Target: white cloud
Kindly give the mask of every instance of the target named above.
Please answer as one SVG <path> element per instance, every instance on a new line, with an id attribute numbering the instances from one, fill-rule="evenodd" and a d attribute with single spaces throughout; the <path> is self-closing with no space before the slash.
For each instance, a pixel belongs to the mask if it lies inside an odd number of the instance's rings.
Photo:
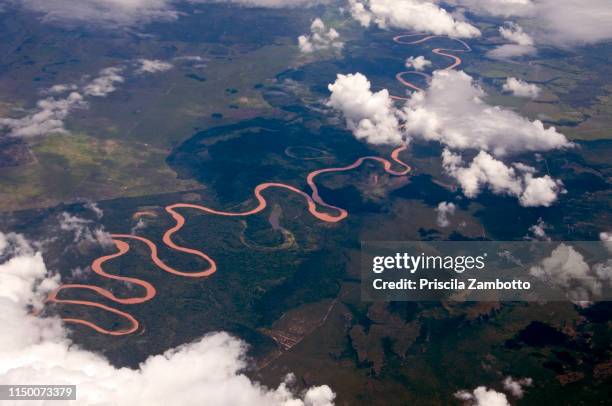
<path id="1" fill-rule="evenodd" d="M 461 390 L 455 393 L 454 396 L 465 404 L 471 406 L 510 406 L 507 396 L 503 393 L 488 388 L 484 386 L 479 386 L 472 391 Z M 514 397 L 518 399 L 522 398 L 524 394 L 524 388 L 532 385 L 533 381 L 531 378 L 515 379 L 508 375 L 502 382 L 505 391 L 509 392 Z"/>
<path id="2" fill-rule="evenodd" d="M 562 183 L 547 176 L 537 177 L 533 175 L 534 169 L 525 165 L 515 163 L 513 166 L 508 166 L 501 161 L 497 160 L 484 151 L 480 151 L 470 164 L 465 166 L 460 155 L 454 154 L 445 148 L 442 155 L 444 168 L 448 174 L 457 180 L 466 196 L 472 198 L 477 196 L 484 188 L 488 188 L 492 193 L 517 197 L 521 205 L 527 207 L 543 206 L 548 207 L 557 200 L 558 194 L 563 192 Z"/>
<path id="3" fill-rule="evenodd" d="M 543 151 L 569 147 L 573 145 L 553 127 L 545 128 L 540 120 L 531 121 L 510 110 L 486 104 L 483 99 L 486 94 L 473 80 L 470 76 L 460 71 L 435 71 L 430 85 L 424 92 L 416 92 L 412 94 L 402 110 L 395 108 L 387 90 L 382 90 L 373 94 L 369 80 L 360 73 L 345 75 L 338 75 L 337 80 L 329 86 L 331 96 L 328 105 L 342 112 L 347 119 L 347 125 L 356 137 L 375 144 L 387 143 L 400 145 L 409 136 L 431 141 L 437 141 L 453 149 L 474 149 L 487 151 L 497 156 L 528 151 Z"/>
<path id="4" fill-rule="evenodd" d="M 116 85 L 124 82 L 125 78 L 119 74 L 123 71 L 123 67 L 110 67 L 101 70 L 98 77 L 97 77 L 87 85 L 83 89 L 84 94 L 88 96 L 104 97 L 117 90 Z"/>
<path id="5" fill-rule="evenodd" d="M 519 198 L 519 203 L 525 207 L 536 207 L 541 206 L 548 207 L 554 203 L 557 199 L 559 194 L 566 192 L 561 181 L 556 179 L 554 179 L 547 175 L 540 177 L 533 176 L 532 173 L 523 173 L 523 179 L 524 189 Z"/>
<path id="6" fill-rule="evenodd" d="M 4 0 L 10 3 L 22 6 L 42 14 L 44 21 L 53 22 L 85 23 L 92 25 L 105 27 L 131 25 L 149 22 L 155 20 L 174 20 L 179 16 L 173 6 L 174 0 L 81 0 L 77 1 L 69 0 Z"/>
<path id="7" fill-rule="evenodd" d="M 187 0 L 192 3 L 230 3 L 237 4 L 249 7 L 283 8 L 290 7 L 308 7 L 320 4 L 330 3 L 330 0 Z"/>
<path id="8" fill-rule="evenodd" d="M 49 277 L 41 252 L 36 251 L 23 236 L 13 233 L 7 234 L 0 232 L 0 305 L 3 309 L 0 313 L 0 318 L 3 328 L 0 333 L 0 378 L 4 371 L 3 364 L 11 361 L 6 356 L 20 345 L 58 333 L 62 329 L 57 327 L 54 323 L 28 316 L 30 306 L 36 311 L 42 310 L 47 293 L 58 287 L 59 277 Z"/>
<path id="9" fill-rule="evenodd" d="M 535 11 L 535 21 L 536 37 L 539 42 L 561 46 L 590 44 L 612 39 L 612 9 L 609 0 L 590 0 L 586 3 L 581 0 L 542 0 L 534 3 Z"/>
<path id="10" fill-rule="evenodd" d="M 184 56 L 179 56 L 174 58 L 174 60 L 182 60 L 190 62 L 205 62 L 209 60 L 210 59 L 205 59 L 204 57 L 197 55 L 188 55 Z"/>
<path id="11" fill-rule="evenodd" d="M 505 39 L 513 43 L 511 44 L 505 44 L 497 47 L 487 52 L 487 56 L 494 59 L 511 59 L 516 57 L 535 54 L 536 50 L 533 38 L 523 30 L 521 26 L 513 22 L 506 22 L 505 26 L 499 28 L 500 35 Z"/>
<path id="12" fill-rule="evenodd" d="M 446 0 L 445 3 L 462 6 L 467 8 L 474 13 L 508 17 L 524 11 L 526 9 L 532 5 L 531 0 Z"/>
<path id="13" fill-rule="evenodd" d="M 612 232 L 601 232 L 599 235 L 600 240 L 603 242 L 607 250 L 611 253 L 612 253 Z"/>
<path id="14" fill-rule="evenodd" d="M 489 389 L 484 386 L 479 386 L 471 392 L 464 390 L 455 393 L 456 398 L 471 406 L 511 406 L 505 394 L 498 392 L 493 389 Z"/>
<path id="15" fill-rule="evenodd" d="M 79 108 L 84 108 L 86 104 L 83 99 L 82 95 L 76 92 L 71 92 L 67 97 L 59 98 L 49 97 L 38 101 L 32 112 L 23 117 L 18 119 L 8 118 L 0 118 L 0 129 L 7 131 L 10 136 L 19 137 L 31 137 L 45 135 L 52 133 L 65 133 L 64 120 L 72 110 Z"/>
<path id="16" fill-rule="evenodd" d="M 507 17 L 514 16 L 525 23 L 531 30 L 530 35 L 534 38 L 536 43 L 563 47 L 595 43 L 612 38 L 612 11 L 609 0 L 590 0 L 586 3 L 582 0 L 539 0 L 535 1 L 525 0 L 456 0 L 452 1 L 461 5 L 476 13 Z"/>
<path id="17" fill-rule="evenodd" d="M 312 388 L 307 391 L 304 397 L 304 402 L 305 406 L 333 406 L 333 401 L 335 398 L 335 394 L 328 385 L 323 385 L 316 387 Z M 300 401 L 296 402 L 296 406 L 299 406 L 299 402 Z M 294 406 L 288 404 L 285 406 Z"/>
<path id="18" fill-rule="evenodd" d="M 349 0 L 351 15 L 362 25 L 367 27 L 375 23 L 379 28 L 384 29 L 390 28 L 429 32 L 438 35 L 469 38 L 480 36 L 480 31 L 469 23 L 455 19 L 449 12 L 430 1 L 422 0 Z"/>
<path id="19" fill-rule="evenodd" d="M 504 389 L 514 396 L 516 398 L 522 398 L 524 395 L 524 388 L 531 386 L 533 382 L 532 378 L 513 379 L 510 375 L 503 380 Z"/>
<path id="20" fill-rule="evenodd" d="M 413 56 L 406 58 L 405 66 L 408 68 L 413 68 L 417 71 L 423 71 L 426 67 L 431 65 L 432 63 L 423 56 L 411 57 Z"/>
<path id="21" fill-rule="evenodd" d="M 96 77 L 81 86 L 74 84 L 59 84 L 46 89 L 43 93 L 57 96 L 47 97 L 36 102 L 36 107 L 28 114 L 20 118 L 0 118 L 0 131 L 6 131 L 10 136 L 19 137 L 33 137 L 66 132 L 64 122 L 71 112 L 77 109 L 87 107 L 86 97 L 105 97 L 117 90 L 117 85 L 126 81 L 122 74 L 127 67 L 121 65 L 102 69 Z M 154 73 L 169 69 L 173 66 L 163 61 L 141 59 L 136 61 L 138 68 L 132 72 L 136 74 L 149 73 Z M 62 93 L 70 92 L 67 96 L 59 97 Z"/>
<path id="22" fill-rule="evenodd" d="M 248 366 L 245 343 L 225 333 L 210 334 L 196 341 L 148 358 L 135 369 L 113 367 L 102 355 L 84 350 L 72 342 L 60 320 L 56 317 L 40 318 L 30 313 L 30 306 L 40 310 L 47 293 L 58 286 L 59 277 L 50 277 L 40 253 L 35 251 L 20 236 L 0 233 L 3 248 L 0 254 L 6 256 L 9 245 L 13 247 L 11 252 L 13 256 L 0 264 L 0 322 L 4 328 L 0 331 L 0 381 L 4 384 L 23 384 L 25 378 L 29 384 L 77 384 L 79 406 L 125 406 L 139 404 L 162 406 L 170 404 L 185 406 L 208 404 L 238 406 L 242 405 L 331 406 L 335 395 L 328 386 L 311 387 L 300 397 L 293 392 L 288 382 L 281 383 L 276 389 L 270 389 L 250 380 L 242 371 Z M 52 406 L 56 401 L 36 403 Z"/>
<path id="23" fill-rule="evenodd" d="M 522 80 L 512 77 L 508 77 L 502 88 L 503 91 L 512 93 L 514 96 L 534 99 L 539 95 L 541 90 L 538 86 L 534 84 L 530 84 Z"/>
<path id="24" fill-rule="evenodd" d="M 612 286 L 612 259 L 608 259 L 607 261 L 595 264 L 593 267 L 593 272 L 597 279 L 601 281 L 603 284 L 607 284 L 608 286 Z"/>
<path id="25" fill-rule="evenodd" d="M 173 64 L 163 61 L 159 60 L 143 59 L 137 59 L 136 63 L 137 62 L 139 66 L 135 71 L 137 74 L 154 73 L 162 72 L 167 71 L 173 68 Z"/>
<path id="26" fill-rule="evenodd" d="M 42 93 L 45 94 L 56 95 L 65 93 L 69 91 L 76 91 L 78 88 L 78 86 L 73 84 L 59 84 L 51 86 L 49 89 L 44 90 Z"/>
<path id="27" fill-rule="evenodd" d="M 440 202 L 436 208 L 437 216 L 437 225 L 441 227 L 449 227 L 450 223 L 447 216 L 455 214 L 456 208 L 455 204 L 451 202 Z"/>
<path id="28" fill-rule="evenodd" d="M 486 56 L 492 59 L 500 59 L 498 60 L 510 59 L 522 56 L 530 55 L 534 55 L 537 51 L 535 47 L 531 46 L 526 46 L 514 44 L 504 44 L 493 49 L 487 52 Z"/>
<path id="29" fill-rule="evenodd" d="M 488 151 L 497 156 L 526 151 L 542 151 L 567 147 L 571 145 L 564 136 L 553 127 L 545 128 L 540 120 L 530 121 L 514 112 L 500 107 L 487 105 L 483 100 L 485 93 L 473 80 L 470 76 L 461 71 L 435 71 L 430 85 L 426 91 L 413 93 L 404 108 L 404 113 L 407 132 L 411 135 L 421 137 L 427 140 L 438 141 L 445 145 L 455 149 L 473 148 Z"/>
<path id="30" fill-rule="evenodd" d="M 532 234 L 534 239 L 538 240 L 547 241 L 551 241 L 550 237 L 546 234 L 546 229 L 550 228 L 550 225 L 544 222 L 542 218 L 538 218 L 537 223 L 528 228 Z M 532 237 L 526 236 L 525 239 L 532 239 Z"/>
<path id="31" fill-rule="evenodd" d="M 71 91 L 66 97 L 47 97 L 38 101 L 32 112 L 21 118 L 16 119 L 10 118 L 0 118 L 0 129 L 5 129 L 11 136 L 20 137 L 27 137 L 42 136 L 54 133 L 65 133 L 64 121 L 73 110 L 88 107 L 84 97 L 91 96 L 104 97 L 116 90 L 116 84 L 124 82 L 124 78 L 118 74 L 124 69 L 120 67 L 109 67 L 101 70 L 98 76 L 87 84 L 80 91 L 78 86 L 73 84 L 62 84 L 53 86 L 44 93 L 51 94 L 59 94 Z"/>
<path id="32" fill-rule="evenodd" d="M 98 206 L 96 202 L 88 201 L 87 201 L 84 206 L 86 208 L 90 210 L 95 214 L 98 219 L 102 218 L 104 214 L 103 210 Z"/>
<path id="33" fill-rule="evenodd" d="M 368 27 L 371 25 L 373 17 L 372 13 L 367 9 L 364 3 L 356 0 L 349 0 L 350 12 L 353 18 L 363 26 Z"/>
<path id="34" fill-rule="evenodd" d="M 298 38 L 298 42 L 301 52 L 306 53 L 311 53 L 317 51 L 330 49 L 339 50 L 343 48 L 344 44 L 340 39 L 339 33 L 333 28 L 327 29 L 321 18 L 316 18 L 311 25 L 311 35 L 303 35 Z"/>
<path id="35" fill-rule="evenodd" d="M 607 263 L 601 263 L 594 265 L 592 271 L 580 252 L 576 251 L 572 246 L 561 243 L 552 251 L 551 255 L 529 269 L 529 273 L 533 276 L 565 291 L 569 299 L 579 302 L 591 300 L 595 297 L 600 295 L 604 286 L 612 286 L 612 268 L 609 259 Z"/>
<path id="36" fill-rule="evenodd" d="M 92 273 L 91 267 L 80 268 L 82 267 L 77 267 L 71 270 L 71 279 L 72 281 L 79 280 L 84 280 L 87 276 L 91 274 L 91 271 Z"/>
<path id="37" fill-rule="evenodd" d="M 352 131 L 356 138 L 361 139 L 373 144 L 400 144 L 403 137 L 400 130 L 399 123 L 393 103 L 386 89 L 373 93 L 371 89 L 371 84 L 364 75 L 357 73 L 346 75 L 338 74 L 335 83 L 328 85 L 331 95 L 327 105 L 341 111 L 346 119 L 347 127 Z"/>
<path id="38" fill-rule="evenodd" d="M 533 46 L 534 42 L 533 38 L 524 32 L 523 28 L 518 24 L 511 22 L 506 22 L 506 26 L 499 28 L 499 32 L 503 38 L 511 42 L 524 46 Z"/>
<path id="39" fill-rule="evenodd" d="M 134 234 L 133 235 L 137 233 L 137 231 L 144 229 L 147 227 L 147 223 L 141 218 L 139 218 L 137 222 L 131 229 L 130 234 Z"/>
<path id="40" fill-rule="evenodd" d="M 105 247 L 112 247 L 114 244 L 110 233 L 106 232 L 103 226 L 92 226 L 93 221 L 76 216 L 71 215 L 66 212 L 60 214 L 60 230 L 67 231 L 73 233 L 74 237 L 73 239 L 74 243 L 78 243 L 85 242 L 99 245 Z"/>

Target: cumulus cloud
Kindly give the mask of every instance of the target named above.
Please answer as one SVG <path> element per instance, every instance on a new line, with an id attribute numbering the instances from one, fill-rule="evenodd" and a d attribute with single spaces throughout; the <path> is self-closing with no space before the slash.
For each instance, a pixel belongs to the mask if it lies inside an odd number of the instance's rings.
<path id="1" fill-rule="evenodd" d="M 73 84 L 56 84 L 58 85 L 54 85 L 48 89 L 47 89 L 42 92 L 43 94 L 56 95 L 65 93 L 69 91 L 76 91 L 78 88 L 78 86 Z"/>
<path id="2" fill-rule="evenodd" d="M 390 28 L 429 32 L 434 34 L 468 38 L 480 36 L 480 31 L 474 26 L 467 22 L 458 20 L 451 14 L 433 2 L 424 0 L 349 0 L 351 16 L 366 28 L 375 23 L 381 30 Z"/>
<path id="3" fill-rule="evenodd" d="M 137 234 L 138 231 L 146 228 L 147 227 L 147 223 L 141 218 L 139 218 L 137 222 L 131 229 L 130 234 Z"/>
<path id="4" fill-rule="evenodd" d="M 0 334 L 0 381 L 4 384 L 23 384 L 25 377 L 29 384 L 77 385 L 79 405 L 124 406 L 137 404 L 160 405 L 174 404 L 184 406 L 208 404 L 221 405 L 238 405 L 332 406 L 335 395 L 328 386 L 311 387 L 301 397 L 293 392 L 290 378 L 273 390 L 250 380 L 243 372 L 248 365 L 245 343 L 225 333 L 213 333 L 196 341 L 148 358 L 135 369 L 113 367 L 103 356 L 80 348 L 71 341 L 60 319 L 54 317 L 40 318 L 31 309 L 41 310 L 46 294 L 58 286 L 60 278 L 50 276 L 40 252 L 35 251 L 21 236 L 0 233 L 0 258 L 5 258 L 0 264 L 0 322 L 3 328 Z M 39 405 L 52 405 L 58 401 L 38 402 Z"/>
<path id="5" fill-rule="evenodd" d="M 320 18 L 316 18 L 311 25 L 311 35 L 303 35 L 298 38 L 298 42 L 301 52 L 306 53 L 311 53 L 317 51 L 330 49 L 339 50 L 343 48 L 344 44 L 340 39 L 339 33 L 333 28 L 328 29 Z"/>
<path id="6" fill-rule="evenodd" d="M 601 232 L 599 235 L 600 240 L 603 242 L 607 250 L 611 253 L 612 253 L 612 232 Z"/>
<path id="7" fill-rule="evenodd" d="M 352 17 L 364 27 L 368 27 L 372 24 L 373 16 L 369 10 L 364 3 L 357 0 L 349 0 L 350 12 Z"/>
<path id="8" fill-rule="evenodd" d="M 110 67 L 101 70 L 98 77 L 97 77 L 90 83 L 84 87 L 83 91 L 85 95 L 89 96 L 104 97 L 117 90 L 116 85 L 124 82 L 125 78 L 119 74 L 123 71 L 123 67 Z"/>
<path id="9" fill-rule="evenodd" d="M 416 70 L 417 71 L 423 71 L 426 67 L 431 65 L 432 63 L 424 57 L 422 56 L 419 56 L 415 57 L 409 57 L 406 59 L 405 66 L 408 68 L 412 68 Z"/>
<path id="10" fill-rule="evenodd" d="M 454 396 L 465 404 L 472 406 L 510 406 L 507 396 L 503 393 L 483 386 L 479 386 L 472 391 L 464 390 L 457 391 Z M 532 378 L 515 379 L 508 375 L 502 382 L 504 390 L 516 398 L 519 399 L 524 396 L 524 388 L 531 386 L 533 382 Z"/>
<path id="11" fill-rule="evenodd" d="M 484 386 L 480 386 L 471 391 L 462 390 L 455 393 L 456 398 L 471 406 L 511 406 L 505 394 L 498 392 L 493 389 L 489 389 Z"/>
<path id="12" fill-rule="evenodd" d="M 346 120 L 347 126 L 358 139 L 362 139 L 373 144 L 398 144 L 404 141 L 400 129 L 400 125 L 395 107 L 387 89 L 376 92 L 371 92 L 371 83 L 363 74 L 357 73 L 346 75 L 338 74 L 335 83 L 328 85 L 331 95 L 327 105 L 342 112 Z"/>
<path id="13" fill-rule="evenodd" d="M 544 259 L 538 264 L 530 267 L 529 272 L 532 276 L 546 282 L 552 286 L 562 289 L 570 300 L 581 302 L 592 300 L 593 298 L 601 295 L 604 288 L 608 288 L 612 286 L 612 259 L 606 262 L 594 264 L 593 270 L 585 260 L 582 254 L 571 246 L 561 243 L 551 252 L 550 256 Z"/>
<path id="14" fill-rule="evenodd" d="M 505 39 L 516 44 L 524 46 L 533 46 L 534 44 L 533 38 L 531 36 L 524 32 L 523 28 L 518 24 L 511 22 L 506 22 L 505 26 L 499 28 L 500 35 Z"/>
<path id="15" fill-rule="evenodd" d="M 612 286 L 612 259 L 609 259 L 605 262 L 598 263 L 593 266 L 593 272 L 598 279 L 604 284 L 608 286 Z"/>
<path id="16" fill-rule="evenodd" d="M 80 89 L 76 84 L 61 84 L 53 86 L 44 93 L 57 95 L 39 100 L 32 112 L 21 118 L 0 118 L 0 129 L 7 131 L 10 136 L 21 137 L 29 137 L 40 136 L 55 133 L 65 133 L 64 121 L 73 110 L 87 107 L 85 96 L 105 97 L 116 90 L 116 85 L 123 82 L 124 78 L 119 73 L 124 69 L 120 67 L 109 67 L 101 70 L 98 76 L 85 85 Z M 59 96 L 67 91 L 71 92 L 66 96 Z"/>
<path id="17" fill-rule="evenodd" d="M 441 227 L 448 227 L 450 224 L 448 217 L 449 215 L 453 215 L 456 211 L 456 207 L 454 203 L 450 202 L 440 202 L 436 208 L 437 216 L 437 225 Z"/>
<path id="18" fill-rule="evenodd" d="M 84 108 L 86 104 L 82 95 L 76 92 L 71 92 L 68 96 L 59 98 L 49 97 L 38 101 L 32 112 L 21 118 L 16 119 L 12 118 L 0 118 L 0 128 L 8 133 L 8 135 L 16 137 L 31 137 L 55 133 L 65 133 L 64 120 L 73 110 L 80 108 Z"/>
<path id="19" fill-rule="evenodd" d="M 22 343 L 27 343 L 31 340 L 41 339 L 50 334 L 56 334 L 62 329 L 44 320 L 28 317 L 31 309 L 39 312 L 43 307 L 46 294 L 59 286 L 59 276 L 49 276 L 45 265 L 42 254 L 34 249 L 30 243 L 21 235 L 13 233 L 0 233 L 0 304 L 3 310 L 0 315 L 3 328 L 0 334 L 0 351 L 7 351 L 2 356 L 0 362 L 0 377 L 3 371 L 2 364 L 10 361 L 5 355 L 8 354 Z"/>
<path id="20" fill-rule="evenodd" d="M 541 90 L 538 86 L 534 84 L 530 84 L 522 80 L 512 77 L 508 77 L 502 88 L 502 91 L 512 93 L 514 96 L 534 99 L 539 95 Z"/>
<path id="21" fill-rule="evenodd" d="M 136 70 L 136 74 L 155 73 L 167 71 L 173 68 L 173 64 L 163 61 L 159 60 L 143 59 L 137 59 L 138 68 Z"/>
<path id="22" fill-rule="evenodd" d="M 537 50 L 534 45 L 534 41 L 532 37 L 524 31 L 520 25 L 512 22 L 506 22 L 505 26 L 499 28 L 500 35 L 512 44 L 505 44 L 497 47 L 487 52 L 486 54 L 489 58 L 496 59 L 510 59 L 522 56 L 535 54 Z"/>
<path id="23" fill-rule="evenodd" d="M 543 206 L 547 207 L 554 203 L 563 191 L 562 183 L 546 175 L 542 177 L 534 177 L 534 168 L 518 163 L 509 166 L 493 157 L 485 151 L 480 151 L 469 165 L 464 165 L 462 157 L 445 149 L 442 155 L 444 168 L 449 175 L 457 180 L 466 196 L 472 198 L 480 194 L 483 189 L 487 188 L 494 194 L 517 197 L 521 205 L 525 207 Z"/>
<path id="24" fill-rule="evenodd" d="M 524 388 L 531 386 L 533 382 L 532 378 L 513 379 L 510 375 L 504 379 L 502 383 L 503 383 L 504 389 L 516 398 L 522 398 L 524 395 Z"/>
<path id="25" fill-rule="evenodd" d="M 305 406 L 333 406 L 333 401 L 335 398 L 335 394 L 328 385 L 323 385 L 317 387 L 311 388 L 307 391 L 304 397 L 304 402 Z M 286 406 L 293 406 L 293 403 L 288 402 L 291 404 L 286 404 Z M 296 406 L 300 406 L 300 401 L 296 402 Z"/>
<path id="26" fill-rule="evenodd" d="M 416 92 L 412 94 L 402 110 L 395 108 L 387 90 L 382 90 L 373 94 L 369 80 L 362 74 L 338 75 L 337 80 L 329 86 L 331 96 L 328 105 L 342 112 L 347 119 L 347 125 L 358 138 L 365 138 L 368 142 L 400 144 L 409 136 L 431 141 L 437 141 L 453 149 L 476 149 L 488 151 L 497 156 L 527 151 L 543 151 L 573 146 L 566 138 L 553 127 L 545 128 L 540 120 L 531 121 L 510 110 L 486 104 L 483 99 L 485 94 L 481 87 L 476 84 L 470 76 L 461 71 L 435 71 L 430 86 L 423 92 Z M 404 126 L 402 131 L 399 126 L 400 120 Z"/>
<path id="27" fill-rule="evenodd" d="M 119 75 L 121 68 L 107 68 L 100 71 L 100 76 L 96 77 L 79 91 L 71 91 L 66 97 L 48 97 L 38 101 L 33 111 L 25 116 L 17 119 L 11 118 L 0 118 L 0 129 L 6 130 L 11 137 L 33 137 L 56 133 L 65 133 L 64 121 L 73 110 L 88 107 L 84 97 L 91 96 L 104 97 L 116 90 L 115 84 L 123 82 L 123 77 Z M 65 84 L 50 87 L 47 92 L 54 94 L 60 94 L 69 90 L 79 89 L 76 85 L 66 85 Z"/>
<path id="28" fill-rule="evenodd" d="M 550 228 L 550 225 L 545 222 L 542 218 L 538 218 L 537 223 L 528 228 L 533 237 L 529 236 L 524 237 L 527 239 L 533 239 L 545 241 L 551 241 L 550 237 L 546 234 L 546 229 Z"/>
<path id="29" fill-rule="evenodd" d="M 121 65 L 102 69 L 97 76 L 90 80 L 86 75 L 87 82 L 83 85 L 71 84 L 61 84 L 55 85 L 42 92 L 47 95 L 54 95 L 37 101 L 31 112 L 20 118 L 0 118 L 0 130 L 13 137 L 33 137 L 66 132 L 64 124 L 65 120 L 73 110 L 88 107 L 86 97 L 105 97 L 117 90 L 117 86 L 126 80 L 122 73 L 126 70 L 126 66 Z M 173 66 L 162 61 L 141 59 L 136 61 L 138 67 L 133 74 L 154 73 L 168 69 Z M 65 96 L 61 95 L 70 92 Z"/>
<path id="30" fill-rule="evenodd" d="M 485 93 L 473 80 L 470 76 L 461 71 L 436 71 L 433 76 L 431 84 L 425 92 L 414 93 L 406 104 L 403 111 L 408 133 L 415 136 L 420 136 L 427 140 L 438 141 L 445 145 L 455 149 L 473 148 L 488 151 L 497 156 L 524 151 L 542 151 L 567 147 L 571 145 L 566 138 L 553 127 L 545 128 L 540 120 L 531 121 L 510 110 L 486 104 L 483 100 Z"/>

